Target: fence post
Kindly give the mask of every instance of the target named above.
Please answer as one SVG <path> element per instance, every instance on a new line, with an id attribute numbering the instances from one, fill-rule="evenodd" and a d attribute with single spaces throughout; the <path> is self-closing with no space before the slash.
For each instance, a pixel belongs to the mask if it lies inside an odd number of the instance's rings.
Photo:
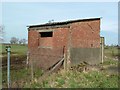
<path id="1" fill-rule="evenodd" d="M 66 57 L 64 52 L 64 69 L 66 72 L 66 66 L 67 68 L 66 64 L 67 65 L 66 61 Z"/>
<path id="2" fill-rule="evenodd" d="M 29 52 L 27 52 L 27 56 L 26 63 L 26 70 L 28 68 L 29 62 Z"/>
<path id="3" fill-rule="evenodd" d="M 71 35 L 72 31 L 70 27 L 69 28 L 68 40 L 67 53 L 67 61 L 66 59 L 67 65 L 67 71 L 69 69 L 71 65 L 70 66 L 71 60 L 70 62 L 71 56 L 71 49 L 72 45 L 71 40 L 72 42 L 72 36 Z"/>
<path id="4" fill-rule="evenodd" d="M 104 37 L 99 38 L 101 39 L 101 63 L 105 62 L 104 61 Z"/>
<path id="5" fill-rule="evenodd" d="M 6 46 L 7 56 L 7 76 L 8 88 L 10 88 L 10 55 L 11 49 L 10 51 L 11 47 L 12 46 Z"/>
<path id="6" fill-rule="evenodd" d="M 33 61 L 31 59 L 31 78 L 33 83 L 33 77 L 34 79 L 33 72 Z"/>

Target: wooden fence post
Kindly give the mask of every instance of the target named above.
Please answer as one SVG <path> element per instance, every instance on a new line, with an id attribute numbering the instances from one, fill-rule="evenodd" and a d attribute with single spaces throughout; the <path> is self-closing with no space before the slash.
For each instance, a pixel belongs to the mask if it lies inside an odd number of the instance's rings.
<path id="1" fill-rule="evenodd" d="M 65 57 L 66 54 L 64 52 L 64 68 L 65 72 L 67 69 L 67 65 L 66 56 Z"/>
<path id="2" fill-rule="evenodd" d="M 33 77 L 34 79 L 33 72 L 33 61 L 31 59 L 31 66 L 30 64 L 31 68 L 31 79 L 33 83 Z"/>
<path id="3" fill-rule="evenodd" d="M 101 39 L 101 63 L 105 62 L 104 61 L 104 37 L 99 38 Z"/>
<path id="4" fill-rule="evenodd" d="M 70 54 L 71 56 L 71 52 L 72 42 L 71 44 L 72 39 L 71 32 L 71 28 L 69 28 L 68 43 L 67 52 L 67 61 L 66 59 L 67 67 L 67 71 L 70 67 L 70 61 L 71 57 Z"/>
<path id="5" fill-rule="evenodd" d="M 27 52 L 27 56 L 26 63 L 26 69 L 28 69 L 29 59 L 29 52 Z"/>

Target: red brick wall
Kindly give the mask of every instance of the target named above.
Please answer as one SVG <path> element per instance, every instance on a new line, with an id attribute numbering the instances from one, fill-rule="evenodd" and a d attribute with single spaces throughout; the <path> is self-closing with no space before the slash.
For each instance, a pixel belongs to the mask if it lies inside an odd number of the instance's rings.
<path id="1" fill-rule="evenodd" d="M 30 50 L 32 48 L 37 48 L 38 46 L 39 37 L 39 33 L 38 32 L 34 30 L 30 30 L 29 32 L 28 30 L 28 49 Z"/>
<path id="2" fill-rule="evenodd" d="M 97 21 L 93 21 L 81 22 L 71 24 L 71 29 L 70 27 L 71 31 L 71 39 L 72 37 L 71 42 L 72 42 L 71 45 L 73 47 L 78 47 L 87 48 L 91 48 L 91 44 L 93 44 L 93 48 L 101 47 L 100 46 L 100 20 L 95 20 Z"/>
<path id="3" fill-rule="evenodd" d="M 53 48 L 63 48 L 63 46 L 64 46 L 68 47 L 67 46 L 68 41 L 67 43 L 68 39 L 68 32 L 69 28 L 55 28 L 57 29 L 53 29 L 53 37 L 47 37 L 41 38 L 38 31 L 34 30 L 30 30 L 28 33 L 28 47 L 29 49 L 34 48 L 38 48 L 39 46 L 43 47 L 41 46 L 45 47 L 43 46 L 48 47 L 46 46 L 50 47 L 49 46 Z"/>
<path id="4" fill-rule="evenodd" d="M 45 38 L 47 37 L 42 38 L 40 37 L 39 32 L 38 32 L 34 30 L 30 30 L 28 34 L 29 34 L 28 39 L 29 48 L 30 56 L 30 60 L 33 60 L 35 64 L 35 66 L 37 66 L 43 69 L 47 69 L 51 66 L 57 62 L 61 59 L 63 58 L 63 52 L 67 50 L 64 50 L 64 46 L 67 46 L 68 32 L 68 28 L 55 28 L 57 29 L 53 29 L 53 37 L 49 37 Z M 50 47 L 52 48 L 47 48 Z"/>
<path id="5" fill-rule="evenodd" d="M 67 48 L 68 42 L 68 32 L 69 28 L 58 28 L 54 31 L 53 42 L 54 40 L 53 47 L 56 48 L 63 48 L 65 45 L 65 50 Z"/>
<path id="6" fill-rule="evenodd" d="M 45 70 L 49 68 L 51 66 L 55 64 L 55 63 L 63 58 L 63 53 L 62 48 L 57 49 L 45 48 L 35 48 L 37 49 L 33 49 L 31 50 L 29 58 L 31 62 L 32 61 L 33 62 L 35 67 L 37 67 L 41 68 Z"/>
<path id="7" fill-rule="evenodd" d="M 38 32 L 35 30 L 30 30 L 28 33 L 28 46 L 30 54 L 30 60 L 34 60 L 38 66 L 44 69 L 46 69 L 52 65 L 63 57 L 63 49 L 65 45 L 65 53 L 69 44 L 69 29 L 71 29 L 71 47 L 74 48 L 91 48 L 91 43 L 92 45 L 93 43 L 93 47 L 92 48 L 99 48 L 100 46 L 100 20 L 95 20 L 93 21 L 88 21 L 73 23 L 70 26 L 70 28 L 57 28 L 53 29 L 53 37 L 44 38 L 40 38 L 39 32 Z M 49 46 L 53 48 L 41 48 L 40 46 L 45 47 Z"/>
<path id="8" fill-rule="evenodd" d="M 100 20 L 95 20 L 93 21 L 88 21 L 73 23 L 70 25 L 70 28 L 59 28 L 53 29 L 53 37 L 41 38 L 40 38 L 39 34 L 40 33 L 35 30 L 30 30 L 28 33 L 29 37 L 28 35 L 28 46 L 29 48 L 33 47 L 37 48 L 39 46 L 50 46 L 54 48 L 57 48 L 65 46 L 67 47 L 68 43 L 69 35 L 69 29 L 71 29 L 71 46 L 74 47 L 84 47 L 91 48 L 91 44 L 93 44 L 93 48 L 100 47 Z"/>
<path id="9" fill-rule="evenodd" d="M 53 37 L 48 37 L 40 38 L 39 36 L 39 46 L 44 47 L 53 47 Z"/>

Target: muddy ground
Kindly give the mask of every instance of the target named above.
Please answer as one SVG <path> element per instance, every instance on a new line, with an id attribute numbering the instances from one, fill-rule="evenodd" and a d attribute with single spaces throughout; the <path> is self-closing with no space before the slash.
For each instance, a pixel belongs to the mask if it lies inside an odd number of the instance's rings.
<path id="1" fill-rule="evenodd" d="M 17 74 L 17 70 L 19 72 L 21 70 L 25 68 L 26 68 L 26 62 L 27 56 L 25 55 L 18 55 L 20 56 L 16 55 L 12 55 L 10 58 L 10 71 L 13 71 L 11 72 L 15 71 L 16 71 Z M 7 86 L 7 56 L 3 56 L 5 57 L 2 57 L 2 84 L 3 86 L 1 87 L 6 88 Z M 11 78 L 13 78 L 12 76 Z M 11 74 L 12 74 L 13 73 L 11 73 Z M 15 73 L 14 72 L 14 74 L 15 74 Z"/>
<path id="2" fill-rule="evenodd" d="M 26 61 L 27 57 L 26 55 L 22 55 L 18 56 L 19 55 L 14 55 L 10 57 L 10 63 L 11 69 L 19 69 L 23 67 L 21 66 L 25 66 L 26 65 Z M 7 57 L 5 56 L 6 57 L 2 57 L 2 70 L 5 70 L 7 67 Z M 18 67 L 19 67 L 20 68 L 18 68 Z"/>

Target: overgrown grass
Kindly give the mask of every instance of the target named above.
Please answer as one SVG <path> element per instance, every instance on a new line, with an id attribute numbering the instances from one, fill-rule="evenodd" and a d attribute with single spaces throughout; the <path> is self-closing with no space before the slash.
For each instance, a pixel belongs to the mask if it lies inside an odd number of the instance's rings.
<path id="1" fill-rule="evenodd" d="M 100 65 L 105 68 L 101 68 L 100 70 L 95 70 L 87 72 L 80 72 L 73 70 L 69 70 L 68 72 L 64 72 L 64 70 L 59 71 L 58 73 L 54 73 L 49 76 L 48 75 L 48 79 L 47 77 L 46 80 L 41 83 L 37 82 L 32 83 L 30 87 L 28 84 L 28 87 L 35 88 L 118 88 L 118 80 L 119 82 L 118 78 L 120 78 L 120 77 L 117 72 L 118 66 L 117 68 L 118 62 L 117 60 L 112 60 L 117 56 L 119 56 L 118 49 L 117 47 L 107 47 L 109 48 L 105 48 L 104 55 L 108 57 L 107 59 L 106 57 L 103 64 L 100 64 Z M 104 70 L 101 70 L 102 69 Z M 113 73 L 110 73 L 111 72 Z"/>
<path id="2" fill-rule="evenodd" d="M 57 74 L 53 74 L 49 76 L 46 80 L 47 81 L 45 81 L 41 83 L 34 83 L 31 85 L 35 88 L 118 88 L 118 76 L 116 75 L 109 75 L 106 73 L 97 71 L 93 71 L 88 73 L 81 72 L 83 73 L 73 71 L 69 71 L 66 73 L 62 71 L 61 71 Z"/>
<path id="3" fill-rule="evenodd" d="M 20 88 L 25 86 L 26 85 L 22 83 L 24 82 L 25 83 L 29 83 L 29 85 L 32 79 L 31 73 L 31 69 L 30 68 L 26 69 L 24 66 L 22 69 L 12 70 L 10 71 L 10 75 L 11 83 L 12 87 L 14 87 L 14 83 L 23 84 L 22 86 L 19 86 Z M 2 73 L 2 80 L 4 87 L 7 87 L 7 72 L 5 69 Z M 35 71 L 34 69 L 34 78 L 37 78 L 41 76 L 42 75 L 42 71 L 40 69 L 36 69 Z M 16 85 L 15 88 L 18 88 Z"/>
<path id="4" fill-rule="evenodd" d="M 34 81 L 36 82 L 31 82 L 31 71 L 29 67 L 29 69 L 25 69 L 25 66 L 24 68 L 15 70 L 11 70 L 11 81 L 14 85 L 14 82 L 18 82 L 18 84 L 22 84 L 23 85 L 18 87 L 25 88 L 118 88 L 118 74 L 114 73 L 107 73 L 109 72 L 105 69 L 100 71 L 99 70 L 95 70 L 87 72 L 79 72 L 74 70 L 70 70 L 67 72 L 66 72 L 63 70 L 61 70 L 57 73 L 52 73 L 50 76 L 46 77 L 46 80 L 40 83 L 38 80 L 38 78 L 44 73 L 39 69 L 34 69 Z M 110 57 L 105 60 L 103 64 L 100 65 L 105 66 L 113 66 L 117 67 L 118 61 L 111 59 L 119 55 L 118 53 L 118 49 L 115 47 L 109 47 L 105 49 L 105 56 Z M 27 50 L 27 46 L 17 45 L 12 45 L 12 46 L 11 50 L 13 54 L 24 55 L 26 54 Z M 7 86 L 7 71 L 3 71 L 2 79 L 4 87 L 6 84 Z M 2 49 L 3 49 L 3 52 L 5 52 L 5 44 Z M 120 79 L 120 76 L 119 77 Z"/>
<path id="5" fill-rule="evenodd" d="M 0 90 L 2 87 L 2 72 L 1 74 L 2 71 L 0 67 Z"/>
<path id="6" fill-rule="evenodd" d="M 104 59 L 103 65 L 118 65 L 118 61 L 115 61 L 111 58 L 107 58 L 109 59 Z"/>
<path id="7" fill-rule="evenodd" d="M 21 80 L 25 81 L 30 80 L 31 80 L 30 71 L 28 68 L 27 71 L 24 65 L 26 65 L 21 63 L 23 61 L 27 60 L 26 59 L 27 49 L 27 45 L 22 45 L 14 44 L 9 46 L 11 46 L 11 63 L 13 67 L 10 68 L 10 74 L 11 84 L 13 84 L 13 83 L 18 81 Z M 6 48 L 7 45 L 3 44 L 0 44 L 0 47 L 3 47 L 1 48 L 0 49 L 0 54 L 1 54 L 5 57 L 2 57 L 2 62 L 4 62 L 4 65 L 7 59 L 6 58 L 7 55 Z M 2 73 L 2 81 L 1 79 L 3 86 L 3 87 L 7 87 L 7 68 L 6 70 L 4 66 L 3 68 Z M 14 59 L 19 58 L 20 61 L 21 59 L 21 62 L 18 62 L 20 64 L 14 64 L 17 63 L 12 61 L 17 61 Z M 17 57 L 14 56 L 15 54 L 16 56 Z"/>
<path id="8" fill-rule="evenodd" d="M 27 81 L 25 80 L 29 78 L 30 80 L 30 75 L 29 70 L 24 69 L 20 69 L 18 70 L 11 70 L 10 72 L 10 76 L 11 84 L 14 82 L 16 82 L 21 79 L 25 79 L 23 80 Z M 3 80 L 1 81 L 3 81 L 3 85 L 7 85 L 7 71 L 3 71 L 2 73 L 3 75 L 2 76 Z M 26 77 L 27 77 L 27 78 L 26 79 Z"/>

